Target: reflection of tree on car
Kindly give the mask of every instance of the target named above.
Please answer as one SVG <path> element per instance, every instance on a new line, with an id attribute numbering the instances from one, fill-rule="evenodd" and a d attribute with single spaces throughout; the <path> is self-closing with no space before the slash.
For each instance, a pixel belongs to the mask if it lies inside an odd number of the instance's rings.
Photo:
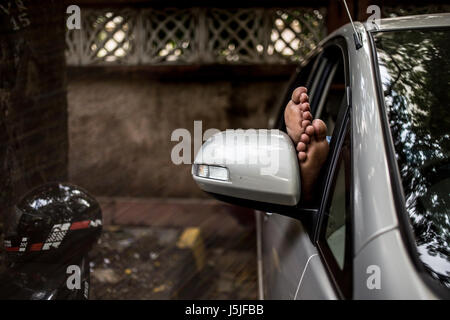
<path id="1" fill-rule="evenodd" d="M 387 111 L 405 196 L 406 208 L 413 226 L 420 257 L 427 270 L 445 286 L 450 287 L 450 272 L 443 264 L 442 259 L 450 263 L 450 237 L 449 204 L 450 165 L 449 161 L 450 149 L 450 109 L 446 102 L 450 101 L 450 52 L 449 48 L 450 38 L 448 31 L 420 31 L 389 32 L 377 35 L 375 39 L 379 58 Z"/>

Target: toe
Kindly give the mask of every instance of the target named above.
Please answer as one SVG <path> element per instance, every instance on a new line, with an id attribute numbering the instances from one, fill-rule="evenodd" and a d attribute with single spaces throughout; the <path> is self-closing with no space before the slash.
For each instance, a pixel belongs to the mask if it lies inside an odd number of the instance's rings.
<path id="1" fill-rule="evenodd" d="M 300 109 L 303 111 L 310 111 L 310 104 L 308 102 L 304 102 L 306 103 L 302 103 L 300 106 Z"/>
<path id="2" fill-rule="evenodd" d="M 308 95 L 306 93 L 302 93 L 300 96 L 300 103 L 303 103 L 308 102 Z"/>
<path id="3" fill-rule="evenodd" d="M 298 152 L 306 152 L 306 144 L 302 142 L 299 142 L 296 149 L 297 149 Z"/>
<path id="4" fill-rule="evenodd" d="M 304 120 L 308 120 L 312 121 L 313 120 L 312 115 L 309 111 L 305 111 L 302 116 Z"/>
<path id="5" fill-rule="evenodd" d="M 305 132 L 309 137 L 310 135 L 310 137 L 314 135 L 315 130 L 313 126 L 311 125 L 310 125 L 306 127 Z"/>
<path id="6" fill-rule="evenodd" d="M 300 142 L 302 142 L 306 144 L 308 144 L 310 141 L 310 136 L 304 133 L 303 133 L 300 138 Z"/>
<path id="7" fill-rule="evenodd" d="M 315 119 L 312 123 L 312 125 L 314 128 L 314 133 L 318 140 L 322 140 L 326 138 L 327 133 L 327 129 L 326 125 L 323 121 L 319 119 Z"/>
<path id="8" fill-rule="evenodd" d="M 302 162 L 304 162 L 306 160 L 307 156 L 306 152 L 299 152 L 298 155 L 299 160 Z"/>
<path id="9" fill-rule="evenodd" d="M 301 95 L 307 92 L 307 88 L 303 87 L 297 87 L 293 92 L 292 97 L 292 101 L 295 103 L 300 103 L 300 99 Z"/>
<path id="10" fill-rule="evenodd" d="M 311 121 L 309 120 L 303 120 L 301 124 L 302 129 L 303 128 L 308 128 L 306 127 L 311 126 Z"/>

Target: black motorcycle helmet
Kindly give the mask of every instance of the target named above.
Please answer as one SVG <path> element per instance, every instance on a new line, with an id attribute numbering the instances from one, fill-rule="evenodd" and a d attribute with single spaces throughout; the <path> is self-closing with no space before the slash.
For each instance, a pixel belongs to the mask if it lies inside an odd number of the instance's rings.
<path id="1" fill-rule="evenodd" d="M 65 183 L 49 183 L 30 190 L 12 209 L 12 216 L 6 221 L 4 239 L 4 249 L 6 253 L 7 272 L 0 283 L 0 292 L 9 291 L 8 298 L 27 299 L 70 299 L 87 298 L 89 290 L 89 269 L 88 252 L 97 241 L 101 234 L 102 226 L 102 214 L 98 202 L 84 190 L 76 186 Z M 67 286 L 68 270 L 79 270 L 82 285 L 79 289 Z M 11 296 L 11 290 L 15 292 L 17 296 Z"/>

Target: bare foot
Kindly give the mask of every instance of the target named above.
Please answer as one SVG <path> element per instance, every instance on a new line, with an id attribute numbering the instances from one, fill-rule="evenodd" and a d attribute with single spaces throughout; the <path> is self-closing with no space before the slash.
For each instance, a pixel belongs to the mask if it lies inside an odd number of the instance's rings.
<path id="1" fill-rule="evenodd" d="M 291 99 L 287 105 L 284 114 L 287 132 L 291 139 L 293 140 L 298 152 L 298 156 L 301 174 L 302 199 L 307 202 L 312 200 L 314 187 L 319 174 L 322 167 L 327 158 L 329 146 L 326 138 L 327 128 L 324 122 L 319 119 L 312 121 L 312 115 L 310 112 L 309 99 L 307 93 L 307 88 L 303 87 L 299 87 L 294 90 Z"/>
<path id="2" fill-rule="evenodd" d="M 307 129 L 301 136 L 296 148 L 298 153 L 301 175 L 301 180 L 302 196 L 303 200 L 308 202 L 313 199 L 313 191 L 320 171 L 327 158 L 329 150 L 329 145 L 326 139 L 327 132 L 327 128 L 324 122 L 319 119 L 315 119 L 312 123 L 313 132 L 312 136 L 306 133 L 311 131 Z"/>
<path id="3" fill-rule="evenodd" d="M 299 87 L 294 90 L 291 99 L 287 105 L 284 114 L 286 127 L 288 135 L 290 136 L 296 146 L 300 141 L 301 134 L 308 133 L 309 135 L 313 134 L 312 129 L 310 127 L 306 133 L 307 127 L 311 125 L 312 117 L 310 112 L 310 108 L 308 99 L 307 90 L 305 87 Z"/>

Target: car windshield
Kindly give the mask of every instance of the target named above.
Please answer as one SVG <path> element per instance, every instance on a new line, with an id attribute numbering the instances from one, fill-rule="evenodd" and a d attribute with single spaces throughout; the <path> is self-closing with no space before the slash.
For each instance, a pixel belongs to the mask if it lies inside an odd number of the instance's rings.
<path id="1" fill-rule="evenodd" d="M 450 105 L 450 29 L 419 30 L 380 32 L 374 34 L 381 80 L 384 93 L 385 104 L 404 192 L 406 208 L 414 233 L 419 257 L 428 273 L 443 286 L 450 290 L 450 193 Z"/>

